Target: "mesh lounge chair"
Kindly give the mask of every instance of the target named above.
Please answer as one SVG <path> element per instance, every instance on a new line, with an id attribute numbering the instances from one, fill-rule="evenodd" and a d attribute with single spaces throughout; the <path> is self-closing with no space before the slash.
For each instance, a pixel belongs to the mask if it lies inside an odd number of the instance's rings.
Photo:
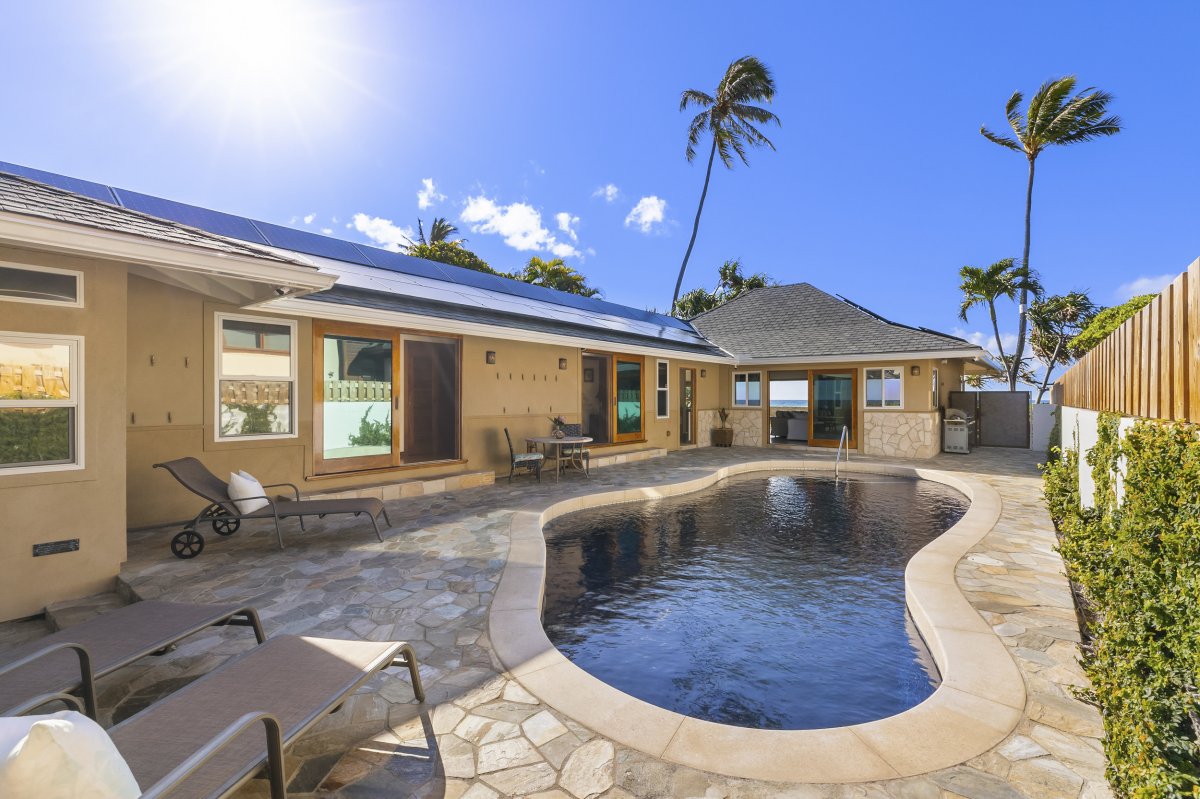
<path id="1" fill-rule="evenodd" d="M 203 605 L 155 601 L 142 601 L 95 617 L 78 625 L 4 652 L 0 664 L 0 715 L 19 715 L 54 700 L 66 701 L 96 719 L 95 680 L 132 663 L 140 658 L 160 651 L 210 626 L 231 625 L 252 626 L 258 643 L 263 643 L 265 636 L 256 611 L 251 607 L 235 605 Z M 71 693 L 82 692 L 82 703 Z"/>
<path id="2" fill-rule="evenodd" d="M 303 531 L 305 516 L 323 517 L 332 514 L 367 514 L 371 520 L 378 540 L 383 541 L 377 518 L 382 516 L 387 526 L 391 526 L 383 502 L 373 497 L 321 500 L 301 500 L 298 489 L 293 483 L 270 484 L 263 488 L 289 487 L 295 499 L 262 497 L 268 501 L 267 506 L 243 515 L 228 494 L 228 484 L 214 475 L 198 459 L 186 457 L 153 465 L 168 470 L 185 488 L 210 502 L 180 533 L 172 537 L 171 550 L 177 557 L 185 559 L 197 556 L 204 549 L 204 538 L 196 529 L 201 522 L 209 521 L 214 531 L 227 537 L 238 530 L 242 519 L 273 519 L 278 542 L 281 550 L 284 546 L 279 523 L 283 518 L 298 517 Z"/>
<path id="3" fill-rule="evenodd" d="M 505 426 L 504 431 L 510 455 L 510 472 L 508 479 L 510 484 L 514 473 L 517 469 L 524 469 L 533 473 L 539 483 L 541 479 L 541 471 L 544 461 L 544 455 L 536 452 L 515 453 L 509 431 Z"/>

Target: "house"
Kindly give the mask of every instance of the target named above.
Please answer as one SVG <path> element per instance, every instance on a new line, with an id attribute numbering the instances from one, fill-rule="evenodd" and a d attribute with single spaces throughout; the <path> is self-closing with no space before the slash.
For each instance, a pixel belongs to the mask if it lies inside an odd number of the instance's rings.
<path id="1" fill-rule="evenodd" d="M 870 453 L 874 431 L 936 418 L 938 377 L 948 387 L 965 370 L 988 368 L 984 351 L 958 339 L 895 325 L 803 284 L 755 291 L 689 324 L 671 317 L 90 182 L 0 162 L 0 587 L 0 620 L 33 615 L 52 602 L 109 589 L 125 558 L 126 529 L 189 519 L 200 503 L 152 464 L 191 454 L 220 474 L 242 469 L 274 482 L 296 482 L 306 494 L 370 493 L 385 499 L 489 482 L 509 461 L 504 429 L 522 449 L 525 437 L 549 433 L 549 417 L 562 415 L 594 439 L 593 460 L 632 459 L 709 443 L 721 407 L 732 406 L 740 444 L 766 445 L 772 381 L 802 374 L 809 378 L 814 444 L 837 444 L 834 428 L 846 422 Z M 938 448 L 936 424 L 921 422 L 918 445 L 876 447 L 887 454 L 930 454 Z M 854 333 L 838 338 L 839 325 L 854 325 Z"/>

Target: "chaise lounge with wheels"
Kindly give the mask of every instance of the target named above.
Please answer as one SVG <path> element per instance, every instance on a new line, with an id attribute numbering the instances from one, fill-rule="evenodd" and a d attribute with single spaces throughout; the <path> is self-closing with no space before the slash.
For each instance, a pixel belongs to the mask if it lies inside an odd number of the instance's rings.
<path id="1" fill-rule="evenodd" d="M 155 601 L 142 601 L 102 614 L 82 623 L 6 651 L 0 657 L 0 715 L 20 715 L 55 699 L 79 707 L 91 718 L 96 719 L 95 679 L 109 674 L 145 656 L 159 652 L 210 626 L 251 626 L 259 645 L 266 640 L 259 617 L 253 608 L 241 605 L 210 605 Z"/>
<path id="2" fill-rule="evenodd" d="M 165 469 L 185 488 L 209 502 L 171 541 L 171 550 L 179 558 L 186 559 L 198 556 L 204 547 L 204 538 L 196 528 L 207 520 L 217 534 L 227 536 L 236 533 L 243 519 L 272 519 L 280 549 L 284 547 L 279 521 L 286 518 L 298 518 L 303 531 L 305 516 L 354 515 L 366 514 L 371 520 L 378 540 L 383 541 L 378 521 L 381 515 L 387 527 L 391 527 L 383 501 L 373 497 L 301 500 L 298 487 L 290 483 L 264 485 L 263 489 L 287 487 L 293 491 L 294 499 L 264 496 L 231 498 L 228 483 L 220 479 L 195 458 L 186 457 L 153 465 Z M 265 499 L 266 505 L 244 514 L 236 503 Z"/>

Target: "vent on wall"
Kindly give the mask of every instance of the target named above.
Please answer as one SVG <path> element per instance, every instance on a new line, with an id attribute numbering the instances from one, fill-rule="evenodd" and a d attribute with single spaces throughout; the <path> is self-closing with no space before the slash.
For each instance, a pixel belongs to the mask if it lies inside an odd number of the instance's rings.
<path id="1" fill-rule="evenodd" d="M 32 553 L 33 557 L 37 557 L 76 551 L 80 550 L 80 540 L 79 538 L 34 544 L 32 548 Z"/>

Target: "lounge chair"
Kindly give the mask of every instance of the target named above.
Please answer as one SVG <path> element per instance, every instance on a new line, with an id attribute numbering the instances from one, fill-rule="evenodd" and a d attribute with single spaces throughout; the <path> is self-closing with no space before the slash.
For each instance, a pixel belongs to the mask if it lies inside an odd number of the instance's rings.
<path id="1" fill-rule="evenodd" d="M 0 656 L 0 715 L 18 715 L 55 700 L 65 701 L 78 707 L 93 719 L 97 717 L 94 681 L 143 657 L 161 651 L 210 626 L 234 625 L 252 627 L 259 645 L 265 638 L 256 610 L 240 605 L 208 605 L 153 601 L 142 601 L 97 616 L 87 621 L 4 652 Z M 82 706 L 71 693 L 82 692 Z"/>
<path id="2" fill-rule="evenodd" d="M 294 484 L 288 483 L 265 485 L 263 489 L 285 487 L 292 489 L 294 499 L 279 497 L 247 497 L 238 500 L 266 499 L 269 504 L 250 513 L 242 514 L 228 494 L 228 484 L 212 473 L 196 458 L 186 457 L 153 465 L 168 470 L 185 488 L 210 502 L 183 530 L 172 538 L 171 550 L 177 557 L 185 559 L 197 556 L 204 549 L 204 538 L 196 529 L 201 522 L 209 521 L 214 531 L 221 535 L 231 535 L 238 530 L 242 519 L 273 519 L 279 547 L 284 548 L 279 522 L 285 518 L 298 517 L 303 531 L 305 516 L 318 516 L 349 514 L 354 515 L 367 514 L 372 521 L 378 541 L 383 541 L 377 518 L 382 516 L 387 526 L 391 526 L 381 499 L 371 497 L 319 500 L 301 500 L 298 489 Z"/>
<path id="3" fill-rule="evenodd" d="M 535 452 L 515 453 L 509 431 L 505 426 L 504 431 L 510 455 L 510 472 L 507 478 L 510 484 L 516 469 L 522 469 L 532 472 L 540 483 L 541 479 L 541 471 L 545 458 L 543 454 Z"/>

